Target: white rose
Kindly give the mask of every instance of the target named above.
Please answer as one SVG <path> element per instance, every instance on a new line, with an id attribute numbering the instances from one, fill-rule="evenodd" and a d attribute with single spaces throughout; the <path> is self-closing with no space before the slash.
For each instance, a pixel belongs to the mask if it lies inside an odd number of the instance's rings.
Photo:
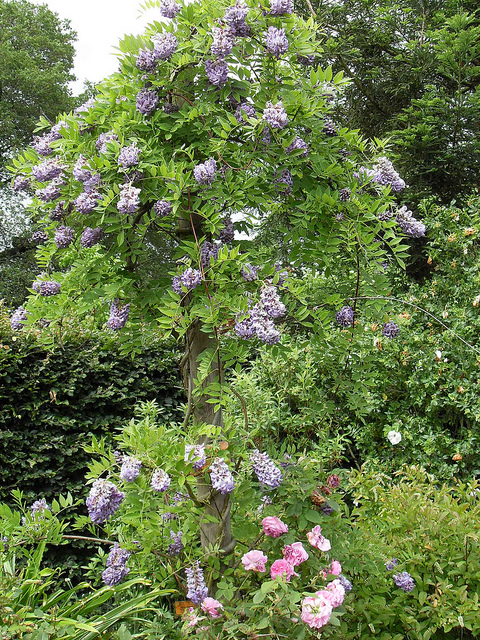
<path id="1" fill-rule="evenodd" d="M 391 444 L 394 445 L 398 444 L 401 440 L 402 438 L 401 433 L 393 430 L 388 432 L 387 437 Z"/>

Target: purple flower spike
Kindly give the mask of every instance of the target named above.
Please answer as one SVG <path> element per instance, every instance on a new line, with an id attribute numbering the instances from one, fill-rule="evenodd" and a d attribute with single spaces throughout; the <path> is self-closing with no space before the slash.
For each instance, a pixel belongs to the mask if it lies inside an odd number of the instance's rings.
<path id="1" fill-rule="evenodd" d="M 140 460 L 132 456 L 125 456 L 124 455 L 120 472 L 120 478 L 127 482 L 133 482 L 139 475 L 142 464 Z"/>
<path id="2" fill-rule="evenodd" d="M 234 34 L 230 28 L 231 27 L 213 27 L 212 30 L 213 42 L 211 48 L 212 54 L 220 58 L 223 58 L 230 54 L 235 43 L 235 39 Z"/>
<path id="3" fill-rule="evenodd" d="M 217 169 L 216 166 L 216 162 L 213 158 L 209 158 L 205 163 L 198 164 L 194 169 L 194 176 L 196 181 L 201 185 L 210 186 L 214 181 Z"/>
<path id="4" fill-rule="evenodd" d="M 392 339 L 398 336 L 399 334 L 399 327 L 393 322 L 388 322 L 383 325 L 382 331 L 382 335 L 387 338 Z"/>
<path id="5" fill-rule="evenodd" d="M 283 106 L 283 102 L 278 102 L 275 106 L 271 102 L 267 102 L 266 106 L 263 112 L 263 117 L 266 122 L 274 129 L 280 129 L 284 128 L 287 124 L 288 120 L 287 114 Z"/>
<path id="6" fill-rule="evenodd" d="M 85 214 L 92 213 L 97 205 L 99 199 L 101 199 L 101 195 L 96 191 L 86 192 L 80 194 L 75 201 L 75 205 L 78 212 Z"/>
<path id="7" fill-rule="evenodd" d="M 267 50 L 278 59 L 287 51 L 289 45 L 288 39 L 285 32 L 285 29 L 281 28 L 279 29 L 270 25 L 265 35 L 265 42 Z"/>
<path id="8" fill-rule="evenodd" d="M 126 567 L 126 563 L 132 552 L 122 548 L 116 542 L 114 546 L 111 550 L 107 559 L 107 568 L 102 573 L 102 578 L 105 584 L 109 586 L 114 586 L 123 580 L 129 573 L 130 569 Z"/>
<path id="9" fill-rule="evenodd" d="M 218 456 L 212 463 L 209 470 L 213 489 L 223 494 L 231 493 L 235 486 L 234 480 L 233 476 L 224 460 Z"/>
<path id="10" fill-rule="evenodd" d="M 23 306 L 19 306 L 13 314 L 10 319 L 11 328 L 14 330 L 20 330 L 23 326 L 27 318 L 28 313 Z"/>
<path id="11" fill-rule="evenodd" d="M 187 567 L 185 570 L 187 578 L 187 583 L 188 591 L 186 597 L 195 604 L 201 604 L 208 595 L 208 590 L 205 583 L 203 572 L 198 561 L 191 567 Z"/>
<path id="12" fill-rule="evenodd" d="M 270 0 L 270 15 L 275 16 L 279 16 L 287 14 L 291 14 L 293 11 L 293 4 L 292 0 Z"/>
<path id="13" fill-rule="evenodd" d="M 117 206 L 118 211 L 124 214 L 133 213 L 137 210 L 140 205 L 140 199 L 139 195 L 142 189 L 136 188 L 129 184 L 124 184 L 120 186 L 119 200 Z"/>
<path id="14" fill-rule="evenodd" d="M 137 95 L 136 103 L 136 107 L 139 112 L 145 115 L 149 115 L 155 111 L 158 105 L 159 101 L 158 95 L 153 91 L 143 88 Z"/>
<path id="15" fill-rule="evenodd" d="M 111 305 L 110 312 L 110 316 L 108 321 L 106 325 L 109 329 L 116 331 L 124 327 L 128 319 L 129 315 L 130 307 L 130 303 L 126 304 L 121 302 L 119 299 L 115 299 Z"/>
<path id="16" fill-rule="evenodd" d="M 170 476 L 162 469 L 156 469 L 152 475 L 152 479 L 151 480 L 150 485 L 155 491 L 160 492 L 165 492 L 169 488 L 171 481 Z"/>
<path id="17" fill-rule="evenodd" d="M 205 60 L 205 70 L 207 77 L 209 81 L 212 85 L 220 87 L 224 86 L 227 82 L 228 78 L 228 73 L 229 69 L 227 63 L 223 60 L 211 61 L 213 60 Z"/>
<path id="18" fill-rule="evenodd" d="M 306 142 L 301 138 L 297 136 L 290 145 L 286 148 L 286 152 L 289 154 L 296 150 L 304 150 L 300 157 L 307 157 L 309 153 L 309 148 Z"/>
<path id="19" fill-rule="evenodd" d="M 93 484 L 86 502 L 86 504 L 91 521 L 96 524 L 102 524 L 108 520 L 119 508 L 126 494 L 119 491 L 115 484 L 109 481 L 102 479 L 97 479 Z"/>
<path id="20" fill-rule="evenodd" d="M 161 201 L 157 201 L 154 205 L 154 210 L 156 214 L 160 217 L 164 217 L 168 215 L 172 212 L 173 207 L 171 203 L 169 201 L 163 200 L 159 200 Z"/>
<path id="21" fill-rule="evenodd" d="M 173 0 L 162 0 L 159 6 L 160 11 L 160 15 L 171 19 L 175 18 L 177 13 L 181 10 L 181 6 Z"/>
<path id="22" fill-rule="evenodd" d="M 276 489 L 281 485 L 283 478 L 283 472 L 277 467 L 266 453 L 260 453 L 260 450 L 255 449 L 250 456 L 250 460 L 253 469 L 260 483 L 267 489 Z"/>
<path id="23" fill-rule="evenodd" d="M 83 248 L 90 248 L 99 243 L 103 237 L 104 233 L 103 228 L 99 227 L 95 229 L 88 227 L 81 233 L 80 243 Z"/>
<path id="24" fill-rule="evenodd" d="M 346 328 L 353 325 L 354 319 L 354 311 L 352 307 L 348 306 L 343 306 L 336 314 L 336 320 L 338 324 Z"/>
<path id="25" fill-rule="evenodd" d="M 119 153 L 118 162 L 119 165 L 125 168 L 129 168 L 138 165 L 141 151 L 136 145 L 136 143 L 131 144 L 133 145 L 123 147 Z"/>
<path id="26" fill-rule="evenodd" d="M 152 50 L 148 49 L 140 49 L 136 59 L 136 65 L 139 70 L 145 73 L 150 73 L 154 72 L 157 66 L 157 58 Z"/>
<path id="27" fill-rule="evenodd" d="M 176 49 L 178 42 L 176 37 L 171 33 L 168 32 L 164 33 L 155 35 L 152 39 L 154 46 L 153 52 L 156 60 L 167 60 L 172 56 Z"/>
<path id="28" fill-rule="evenodd" d="M 403 572 L 393 576 L 394 584 L 401 589 L 406 592 L 411 592 L 415 587 L 415 582 L 411 575 L 407 572 Z"/>

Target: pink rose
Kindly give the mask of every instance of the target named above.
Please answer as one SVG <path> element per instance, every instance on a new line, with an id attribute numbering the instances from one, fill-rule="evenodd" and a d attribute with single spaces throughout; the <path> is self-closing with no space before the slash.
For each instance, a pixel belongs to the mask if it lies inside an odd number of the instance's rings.
<path id="1" fill-rule="evenodd" d="M 331 605 L 320 592 L 317 592 L 316 597 L 306 597 L 302 602 L 302 609 L 301 618 L 309 627 L 319 629 L 329 622 L 332 612 L 332 607 Z"/>
<path id="2" fill-rule="evenodd" d="M 267 517 L 262 520 L 263 529 L 264 533 L 268 536 L 275 538 L 279 537 L 283 534 L 288 532 L 288 526 L 284 523 L 277 517 Z"/>
<path id="3" fill-rule="evenodd" d="M 321 528 L 318 524 L 311 531 L 307 533 L 307 538 L 310 544 L 314 547 L 322 551 L 328 551 L 331 549 L 331 545 L 330 541 L 321 535 Z"/>
<path id="4" fill-rule="evenodd" d="M 331 567 L 329 571 L 330 574 L 337 576 L 341 574 L 342 573 L 342 569 L 341 565 L 338 561 L 334 560 L 332 560 Z"/>
<path id="5" fill-rule="evenodd" d="M 301 542 L 297 542 L 289 545 L 286 545 L 283 549 L 283 553 L 284 559 L 294 566 L 297 566 L 308 559 L 309 555 L 305 550 Z"/>
<path id="6" fill-rule="evenodd" d="M 242 562 L 244 566 L 247 571 L 251 570 L 261 572 L 265 572 L 265 564 L 268 558 L 261 551 L 257 550 L 253 550 L 246 553 L 242 558 Z"/>
<path id="7" fill-rule="evenodd" d="M 207 613 L 213 618 L 218 618 L 222 615 L 219 611 L 219 609 L 223 610 L 223 605 L 219 601 L 214 599 L 210 597 L 206 597 L 203 601 L 201 605 L 202 610 Z"/>
<path id="8" fill-rule="evenodd" d="M 345 596 L 345 590 L 343 586 L 338 579 L 329 583 L 326 587 L 326 589 L 316 592 L 316 596 L 321 596 L 327 600 L 330 604 L 332 608 L 339 606 L 343 603 Z"/>
<path id="9" fill-rule="evenodd" d="M 285 577 L 287 582 L 289 582 L 292 575 L 297 575 L 294 570 L 294 568 L 287 560 L 283 559 L 278 559 L 272 564 L 271 571 L 271 578 L 274 579 L 278 576 Z"/>

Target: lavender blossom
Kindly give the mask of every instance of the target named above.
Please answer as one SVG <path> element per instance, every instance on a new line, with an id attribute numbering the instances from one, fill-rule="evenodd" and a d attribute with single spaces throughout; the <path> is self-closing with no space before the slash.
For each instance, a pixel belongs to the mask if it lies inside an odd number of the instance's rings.
<path id="1" fill-rule="evenodd" d="M 23 306 L 19 306 L 12 315 L 10 319 L 11 328 L 14 330 L 20 330 L 24 324 L 27 319 L 28 313 Z"/>
<path id="2" fill-rule="evenodd" d="M 204 269 L 208 269 L 211 265 L 212 261 L 215 261 L 218 257 L 220 247 L 206 240 L 202 245 L 201 250 L 201 255 L 200 257 L 202 265 Z"/>
<path id="3" fill-rule="evenodd" d="M 201 604 L 208 595 L 208 590 L 205 583 L 203 572 L 198 561 L 191 567 L 187 567 L 185 570 L 187 578 L 187 585 L 188 589 L 186 597 L 195 604 Z"/>
<path id="4" fill-rule="evenodd" d="M 49 185 L 41 189 L 37 189 L 35 192 L 36 197 L 38 197 L 41 201 L 46 202 L 50 202 L 59 198 L 61 193 L 60 187 L 64 184 L 64 180 L 60 177 L 58 177 L 51 181 Z"/>
<path id="5" fill-rule="evenodd" d="M 34 136 L 32 143 L 33 148 L 39 155 L 43 156 L 47 156 L 53 154 L 53 150 L 51 146 L 51 142 L 54 141 L 51 134 L 47 133 L 40 136 Z"/>
<path id="6" fill-rule="evenodd" d="M 234 34 L 230 28 L 231 27 L 213 27 L 212 32 L 213 42 L 211 46 L 211 50 L 212 54 L 218 56 L 219 58 L 223 58 L 230 54 L 235 43 L 235 39 Z"/>
<path id="7" fill-rule="evenodd" d="M 346 328 L 353 325 L 354 319 L 354 311 L 352 307 L 348 306 L 343 306 L 336 314 L 336 320 L 338 324 Z"/>
<path id="8" fill-rule="evenodd" d="M 63 120 L 53 125 L 50 131 L 50 137 L 52 141 L 58 140 L 64 137 L 61 132 L 62 127 L 63 128 L 68 130 L 70 128 L 66 121 Z"/>
<path id="9" fill-rule="evenodd" d="M 156 34 L 152 39 L 154 46 L 153 53 L 156 60 L 167 60 L 172 56 L 176 49 L 178 43 L 177 39 L 173 33 L 168 32 L 160 34 Z"/>
<path id="10" fill-rule="evenodd" d="M 231 493 L 235 487 L 234 478 L 223 458 L 217 457 L 211 464 L 209 470 L 213 489 L 223 494 Z"/>
<path id="11" fill-rule="evenodd" d="M 40 182 L 44 182 L 49 181 L 60 176 L 63 172 L 63 166 L 55 159 L 49 159 L 44 161 L 40 164 L 32 167 L 32 176 L 36 181 Z"/>
<path id="12" fill-rule="evenodd" d="M 245 281 L 254 281 L 258 279 L 258 273 L 259 267 L 254 266 L 250 263 L 246 263 L 242 268 L 241 270 L 241 274 Z"/>
<path id="13" fill-rule="evenodd" d="M 377 214 L 377 218 L 381 221 L 387 221 L 391 220 L 394 215 L 394 211 L 390 210 L 392 209 L 388 209 L 384 211 L 379 211 Z"/>
<path id="14" fill-rule="evenodd" d="M 387 338 L 392 339 L 398 336 L 399 334 L 399 327 L 393 322 L 388 322 L 383 325 L 382 331 L 382 335 Z"/>
<path id="15" fill-rule="evenodd" d="M 172 281 L 172 288 L 174 292 L 180 295 L 184 294 L 183 293 L 183 289 L 182 286 L 181 277 L 180 275 L 175 275 Z"/>
<path id="16" fill-rule="evenodd" d="M 266 106 L 263 112 L 263 117 L 266 122 L 274 129 L 281 129 L 286 126 L 288 121 L 288 117 L 282 102 L 278 102 L 275 106 L 271 102 L 267 102 Z"/>
<path id="17" fill-rule="evenodd" d="M 160 492 L 165 492 L 169 488 L 171 481 L 170 476 L 162 469 L 156 469 L 152 475 L 152 479 L 151 480 L 150 485 L 155 491 Z"/>
<path id="18" fill-rule="evenodd" d="M 86 113 L 95 105 L 95 101 L 92 97 L 85 102 L 83 104 L 76 108 L 74 112 L 77 114 Z"/>
<path id="19" fill-rule="evenodd" d="M 264 36 L 267 50 L 278 59 L 287 51 L 289 44 L 288 39 L 285 32 L 285 29 L 281 28 L 280 29 L 272 26 L 270 26 Z"/>
<path id="20" fill-rule="evenodd" d="M 120 478 L 127 482 L 132 482 L 139 476 L 142 462 L 136 458 L 132 456 L 125 456 L 124 455 L 120 472 Z"/>
<path id="21" fill-rule="evenodd" d="M 22 175 L 19 175 L 15 177 L 13 184 L 13 189 L 16 191 L 25 191 L 29 189 L 30 185 L 30 181 L 27 177 Z"/>
<path id="22" fill-rule="evenodd" d="M 51 511 L 50 507 L 49 507 L 44 498 L 37 500 L 31 505 L 30 510 L 32 517 L 35 518 L 37 513 L 42 517 L 43 517 L 45 511 Z"/>
<path id="23" fill-rule="evenodd" d="M 270 0 L 270 15 L 275 16 L 279 16 L 287 14 L 291 14 L 293 11 L 293 4 L 292 0 Z"/>
<path id="24" fill-rule="evenodd" d="M 241 124 L 245 123 L 245 118 L 244 120 L 243 114 L 250 118 L 256 117 L 256 112 L 255 107 L 251 104 L 246 102 L 242 102 L 236 109 L 235 113 L 235 117 Z"/>
<path id="25" fill-rule="evenodd" d="M 83 231 L 81 235 L 80 242 L 82 248 L 90 248 L 99 243 L 104 235 L 104 231 L 102 227 L 98 227 L 94 229 L 87 226 Z"/>
<path id="26" fill-rule="evenodd" d="M 153 50 L 147 49 L 140 49 L 136 59 L 136 65 L 139 70 L 145 73 L 153 73 L 157 66 L 157 59 L 155 55 Z"/>
<path id="27" fill-rule="evenodd" d="M 181 6 L 173 0 L 161 0 L 159 7 L 160 15 L 171 19 L 175 18 L 177 13 L 181 10 Z"/>
<path id="28" fill-rule="evenodd" d="M 40 280 L 36 280 L 32 285 L 32 289 L 44 297 L 48 297 L 56 295 L 60 292 L 61 287 L 60 283 L 54 281 Z"/>
<path id="29" fill-rule="evenodd" d="M 242 339 L 248 339 L 254 337 L 256 334 L 256 327 L 252 318 L 249 314 L 247 317 L 241 320 L 238 318 L 242 316 L 237 316 L 234 329 L 237 336 Z"/>
<path id="30" fill-rule="evenodd" d="M 399 174 L 395 170 L 391 161 L 384 157 L 380 157 L 374 167 L 377 175 L 376 180 L 380 185 L 389 186 L 391 187 L 392 191 L 398 192 L 404 189 L 406 185 L 404 180 L 400 178 Z"/>
<path id="31" fill-rule="evenodd" d="M 260 483 L 266 487 L 264 488 L 275 489 L 281 485 L 283 478 L 283 472 L 277 467 L 266 453 L 260 453 L 260 450 L 255 449 L 250 456 L 250 460 L 253 469 Z"/>
<path id="32" fill-rule="evenodd" d="M 184 461 L 188 464 L 192 464 L 194 470 L 198 470 L 202 468 L 206 463 L 205 445 L 201 444 L 196 445 L 185 445 L 185 450 Z"/>
<path id="33" fill-rule="evenodd" d="M 411 592 L 415 587 L 415 582 L 411 575 L 407 572 L 401 572 L 403 573 L 396 574 L 392 577 L 396 586 L 400 588 L 406 592 Z"/>
<path id="34" fill-rule="evenodd" d="M 83 184 L 85 192 L 89 193 L 96 190 L 96 189 L 100 184 L 101 178 L 100 174 L 94 174 L 92 173 L 89 178 L 86 179 Z"/>
<path id="35" fill-rule="evenodd" d="M 92 213 L 97 205 L 99 199 L 101 199 L 101 195 L 95 191 L 90 192 L 86 192 L 82 193 L 76 198 L 75 203 L 76 208 L 78 212 L 85 214 Z"/>
<path id="36" fill-rule="evenodd" d="M 303 150 L 303 153 L 299 154 L 299 157 L 307 157 L 309 153 L 309 148 L 306 142 L 301 138 L 297 136 L 290 145 L 286 148 L 286 152 L 289 154 L 296 150 Z"/>
<path id="37" fill-rule="evenodd" d="M 196 181 L 201 185 L 205 185 L 210 186 L 214 181 L 217 168 L 216 166 L 216 162 L 213 158 L 209 158 L 206 162 L 199 164 L 194 167 L 194 176 Z"/>
<path id="38" fill-rule="evenodd" d="M 107 153 L 108 149 L 106 144 L 114 142 L 119 142 L 118 136 L 112 131 L 100 134 L 95 144 L 97 150 L 102 154 Z"/>
<path id="39" fill-rule="evenodd" d="M 119 508 L 126 494 L 119 491 L 115 484 L 109 481 L 102 479 L 96 479 L 92 486 L 86 504 L 91 521 L 96 524 L 102 524 L 108 520 Z"/>
<path id="40" fill-rule="evenodd" d="M 283 317 L 286 312 L 286 308 L 279 298 L 277 288 L 273 285 L 264 285 L 261 290 L 260 295 L 261 305 L 270 318 L 275 318 Z"/>
<path id="41" fill-rule="evenodd" d="M 234 239 L 234 226 L 231 218 L 228 216 L 223 220 L 224 228 L 219 232 L 218 236 L 220 241 L 226 243 L 232 242 Z"/>
<path id="42" fill-rule="evenodd" d="M 158 105 L 159 101 L 158 95 L 153 91 L 143 87 L 137 95 L 136 103 L 136 107 L 139 112 L 145 115 L 149 115 L 155 111 Z"/>
<path id="43" fill-rule="evenodd" d="M 122 147 L 119 154 L 118 159 L 118 164 L 125 168 L 129 168 L 138 165 L 141 151 L 136 145 L 136 143 L 130 144 L 132 145 Z"/>
<path id="44" fill-rule="evenodd" d="M 179 531 L 176 535 L 174 531 L 170 531 L 170 536 L 172 540 L 171 544 L 167 547 L 167 553 L 170 555 L 175 556 L 179 555 L 184 548 L 182 541 L 182 531 Z"/>
<path id="45" fill-rule="evenodd" d="M 172 212 L 173 207 L 171 202 L 164 200 L 160 200 L 154 203 L 154 210 L 157 215 L 161 217 L 164 217 L 168 215 Z"/>
<path id="46" fill-rule="evenodd" d="M 340 574 L 337 579 L 338 579 L 340 583 L 344 588 L 346 593 L 351 591 L 353 587 L 351 582 L 342 574 Z"/>
<path id="47" fill-rule="evenodd" d="M 397 558 L 393 558 L 385 563 L 386 570 L 388 571 L 392 571 L 397 566 L 399 561 L 398 560 Z"/>
<path id="48" fill-rule="evenodd" d="M 350 200 L 351 194 L 351 190 L 348 188 L 344 188 L 339 190 L 339 200 L 344 202 Z"/>
<path id="49" fill-rule="evenodd" d="M 284 169 L 275 173 L 274 180 L 275 187 L 278 193 L 283 196 L 286 197 L 291 194 L 293 185 L 293 177 L 289 169 Z"/>
<path id="50" fill-rule="evenodd" d="M 256 304 L 251 311 L 251 317 L 256 334 L 260 341 L 266 344 L 273 345 L 280 341 L 280 334 L 276 328 L 272 320 L 260 304 Z"/>
<path id="51" fill-rule="evenodd" d="M 115 543 L 107 559 L 107 568 L 102 573 L 102 578 L 105 584 L 109 586 L 113 586 L 119 583 L 127 576 L 130 571 L 130 569 L 126 567 L 126 563 L 131 554 L 131 552 L 125 549 L 121 548 L 119 544 Z"/>
<path id="52" fill-rule="evenodd" d="M 237 0 L 236 4 L 227 8 L 224 15 L 224 22 L 228 24 L 232 33 L 236 36 L 242 37 L 250 34 L 251 28 L 246 22 L 246 19 L 249 9 L 241 0 Z"/>
<path id="53" fill-rule="evenodd" d="M 130 307 L 130 303 L 126 304 L 121 302 L 117 297 L 112 303 L 110 309 L 110 316 L 106 324 L 107 327 L 115 331 L 119 330 L 124 327 L 128 319 L 129 315 Z"/>
<path id="54" fill-rule="evenodd" d="M 415 219 L 412 212 L 405 206 L 402 206 L 397 212 L 396 218 L 395 220 L 403 232 L 408 236 L 414 238 L 424 237 L 426 228 L 423 223 Z"/>
<path id="55" fill-rule="evenodd" d="M 338 134 L 337 128 L 334 123 L 330 121 L 326 121 L 324 124 L 323 129 L 324 134 L 331 137 L 337 136 Z"/>
<path id="56" fill-rule="evenodd" d="M 212 61 L 207 59 L 205 62 L 205 71 L 209 82 L 215 86 L 222 87 L 227 83 L 228 77 L 228 73 L 229 69 L 227 63 L 223 60 Z"/>
<path id="57" fill-rule="evenodd" d="M 31 240 L 33 244 L 38 245 L 42 245 L 48 242 L 48 234 L 44 231 L 40 230 L 36 230 L 32 235 Z"/>
<path id="58" fill-rule="evenodd" d="M 124 214 L 133 213 L 137 210 L 140 205 L 140 199 L 139 195 L 142 189 L 136 188 L 129 184 L 124 184 L 120 186 L 119 200 L 117 204 L 117 208 L 120 213 Z"/>
<path id="59" fill-rule="evenodd" d="M 360 166 L 357 172 L 353 172 L 353 176 L 359 183 L 362 186 L 371 181 L 375 181 L 376 175 L 377 175 L 375 171 L 371 169 L 369 169 L 364 166 Z"/>
<path id="60" fill-rule="evenodd" d="M 65 213 L 65 208 L 66 202 L 62 201 L 57 204 L 53 210 L 51 210 L 49 216 L 50 220 L 55 221 L 61 221 Z"/>
<path id="61" fill-rule="evenodd" d="M 74 179 L 78 181 L 83 182 L 91 177 L 92 173 L 90 169 L 85 169 L 84 167 L 87 163 L 86 158 L 82 155 L 80 155 L 77 160 L 73 168 L 72 173 Z"/>
<path id="62" fill-rule="evenodd" d="M 75 236 L 75 232 L 73 228 L 66 226 L 61 225 L 58 228 L 55 235 L 55 242 L 58 248 L 63 249 L 68 248 L 73 241 Z"/>

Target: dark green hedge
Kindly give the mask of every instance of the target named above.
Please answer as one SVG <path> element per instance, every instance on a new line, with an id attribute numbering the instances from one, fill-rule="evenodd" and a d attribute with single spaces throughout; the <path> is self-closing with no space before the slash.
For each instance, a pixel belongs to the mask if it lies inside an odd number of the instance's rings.
<path id="1" fill-rule="evenodd" d="M 163 411 L 166 420 L 177 420 L 180 416 L 179 404 L 185 401 L 177 365 L 178 357 L 173 345 L 158 341 L 133 358 L 120 355 L 120 349 L 114 336 L 100 333 L 86 338 L 79 333 L 51 352 L 39 345 L 34 336 L 23 335 L 22 331 L 12 332 L 5 314 L 0 313 L 0 500 L 10 502 L 12 489 L 17 487 L 24 491 L 28 502 L 41 496 L 47 499 L 70 490 L 77 498 L 83 493 L 84 475 L 89 457 L 81 447 L 91 441 L 92 434 L 111 438 L 122 423 L 132 417 L 136 402 L 156 399 Z"/>

